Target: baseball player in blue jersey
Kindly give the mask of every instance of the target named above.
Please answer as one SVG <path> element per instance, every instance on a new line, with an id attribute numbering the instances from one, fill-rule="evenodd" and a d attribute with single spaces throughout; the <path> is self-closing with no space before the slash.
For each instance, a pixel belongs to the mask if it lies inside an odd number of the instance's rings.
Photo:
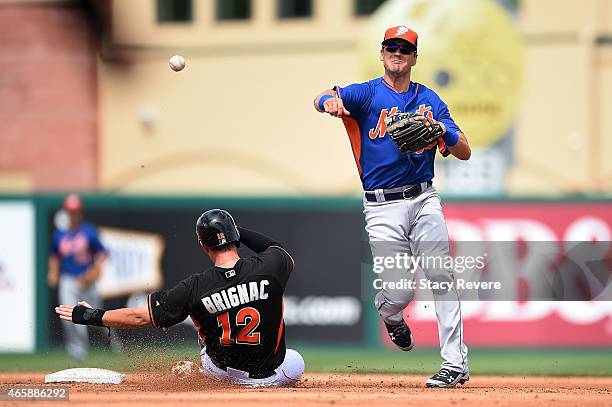
<path id="1" fill-rule="evenodd" d="M 64 230 L 55 230 L 51 245 L 51 253 L 49 258 L 48 283 L 51 288 L 59 287 L 59 299 L 62 304 L 73 304 L 84 300 L 96 307 L 100 306 L 100 300 L 95 288 L 95 281 L 100 277 L 103 261 L 107 256 L 107 252 L 99 239 L 97 229 L 93 224 L 84 221 L 82 211 L 83 207 L 81 198 L 75 194 L 69 194 L 64 201 L 64 209 L 67 213 L 69 218 L 69 227 Z M 86 357 L 89 344 L 87 326 L 79 326 L 63 321 L 62 325 L 66 346 L 68 353 L 73 359 L 82 360 Z"/>
<path id="2" fill-rule="evenodd" d="M 433 90 L 410 80 L 412 67 L 417 63 L 417 33 L 404 26 L 389 28 L 385 33 L 380 56 L 384 69 L 384 77 L 323 91 L 314 101 L 316 110 L 341 118 L 347 131 L 364 190 L 364 212 L 372 253 L 375 258 L 379 253 L 404 251 L 414 256 L 449 256 L 448 234 L 439 196 L 432 185 L 436 149 L 444 156 L 451 154 L 462 160 L 470 159 L 471 151 L 465 136 L 451 117 L 448 107 Z M 459 300 L 455 289 L 433 292 L 443 362 L 440 371 L 427 381 L 427 387 L 453 387 L 469 380 L 467 348 L 463 342 L 463 327 Z M 392 341 L 404 351 L 412 350 L 414 343 L 412 333 L 403 318 L 403 311 L 415 294 L 409 289 L 391 289 L 392 285 L 384 284 L 376 296 L 375 304 Z M 402 154 L 387 134 L 384 119 L 399 112 L 418 113 L 416 119 L 428 126 L 440 125 L 442 133 L 438 140 L 422 150 L 409 154 Z M 438 268 L 434 265 L 422 268 L 429 281 L 449 280 L 453 278 L 451 270 Z M 396 282 L 409 276 L 405 268 L 384 270 L 380 276 L 383 282 Z"/>

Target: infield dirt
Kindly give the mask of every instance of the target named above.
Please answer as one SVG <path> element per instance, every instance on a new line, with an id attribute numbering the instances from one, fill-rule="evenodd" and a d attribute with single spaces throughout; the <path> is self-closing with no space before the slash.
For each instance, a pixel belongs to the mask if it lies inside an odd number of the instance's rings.
<path id="1" fill-rule="evenodd" d="M 511 377 L 491 376 L 473 377 L 465 386 L 454 389 L 431 389 L 424 387 L 426 377 L 410 375 L 342 373 L 308 373 L 296 387 L 276 389 L 254 389 L 242 388 L 211 380 L 199 374 L 181 380 L 169 373 L 128 373 L 126 382 L 120 385 L 70 384 L 70 402 L 53 402 L 52 406 L 68 405 L 130 407 L 158 405 L 171 406 L 222 405 L 226 407 L 251 405 L 268 406 L 344 405 L 373 407 L 394 405 L 409 406 L 440 406 L 455 405 L 463 407 L 472 406 L 573 406 L 612 406 L 612 378 L 574 377 Z M 45 373 L 41 372 L 26 373 L 0 373 L 0 388 L 43 384 Z M 22 401 L 10 402 L 5 401 L 0 404 L 22 406 L 29 404 Z M 40 401 L 33 404 L 40 406 Z"/>

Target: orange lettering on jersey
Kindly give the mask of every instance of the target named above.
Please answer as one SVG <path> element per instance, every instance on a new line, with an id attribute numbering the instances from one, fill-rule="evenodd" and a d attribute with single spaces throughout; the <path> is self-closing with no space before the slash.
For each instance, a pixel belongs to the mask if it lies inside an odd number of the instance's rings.
<path id="1" fill-rule="evenodd" d="M 425 116 L 425 114 L 428 118 L 433 119 L 433 115 L 431 111 L 431 106 L 427 106 L 423 104 L 421 104 L 417 110 L 414 112 L 418 114 L 418 115 Z"/>
<path id="2" fill-rule="evenodd" d="M 387 117 L 388 109 L 382 109 L 380 113 L 378 121 L 375 128 L 369 130 L 369 136 L 372 140 L 378 137 L 384 137 L 386 131 L 386 127 L 383 120 Z M 389 115 L 392 116 L 398 112 L 398 107 L 392 107 Z"/>

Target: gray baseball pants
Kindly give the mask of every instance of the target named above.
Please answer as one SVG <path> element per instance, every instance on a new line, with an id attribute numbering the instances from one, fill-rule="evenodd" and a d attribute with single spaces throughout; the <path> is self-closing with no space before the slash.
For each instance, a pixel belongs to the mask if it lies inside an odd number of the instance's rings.
<path id="1" fill-rule="evenodd" d="M 421 194 L 412 200 L 408 199 L 378 202 L 369 202 L 364 199 L 364 215 L 373 257 L 382 256 L 392 256 L 401 251 L 409 256 L 449 256 L 449 239 L 439 197 L 434 187 L 423 184 L 425 188 Z M 463 328 L 460 303 L 456 290 L 453 288 L 449 290 L 434 291 L 433 295 L 438 325 L 439 341 L 443 362 L 441 367 L 456 371 L 468 372 L 467 354 L 468 350 L 463 341 Z M 375 304 L 381 318 L 389 324 L 398 324 L 402 319 L 404 310 L 414 297 L 414 290 L 406 289 L 391 289 L 383 287 L 375 296 Z M 415 275 L 404 269 L 394 267 L 384 269 L 377 277 L 386 282 L 395 282 L 405 279 L 414 279 Z M 431 266 L 422 270 L 429 281 L 455 281 L 451 271 L 438 266 Z M 377 196 L 382 196 L 379 190 Z"/>

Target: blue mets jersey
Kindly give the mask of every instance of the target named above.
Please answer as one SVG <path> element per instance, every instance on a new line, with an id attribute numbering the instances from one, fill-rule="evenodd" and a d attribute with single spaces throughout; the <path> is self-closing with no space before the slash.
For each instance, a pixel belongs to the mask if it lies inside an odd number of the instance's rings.
<path id="1" fill-rule="evenodd" d="M 77 277 L 86 271 L 93 264 L 94 256 L 100 253 L 106 253 L 106 250 L 99 239 L 96 227 L 90 223 L 83 222 L 75 230 L 56 230 L 54 234 L 51 246 L 52 253 L 60 258 L 60 272 Z"/>
<path id="2" fill-rule="evenodd" d="M 437 147 L 444 156 L 448 155 L 448 149 L 440 138 L 438 143 L 434 143 L 422 151 L 410 154 L 402 154 L 390 137 L 386 137 L 385 118 L 398 112 L 416 112 L 443 123 L 448 130 L 461 131 L 451 117 L 448 107 L 434 91 L 419 83 L 411 82 L 408 91 L 401 93 L 396 92 L 381 77 L 364 83 L 354 84 L 339 89 L 340 96 L 351 115 L 342 118 L 347 131 L 364 190 L 369 191 L 382 188 L 390 188 L 430 181 L 434 178 L 434 160 Z"/>

